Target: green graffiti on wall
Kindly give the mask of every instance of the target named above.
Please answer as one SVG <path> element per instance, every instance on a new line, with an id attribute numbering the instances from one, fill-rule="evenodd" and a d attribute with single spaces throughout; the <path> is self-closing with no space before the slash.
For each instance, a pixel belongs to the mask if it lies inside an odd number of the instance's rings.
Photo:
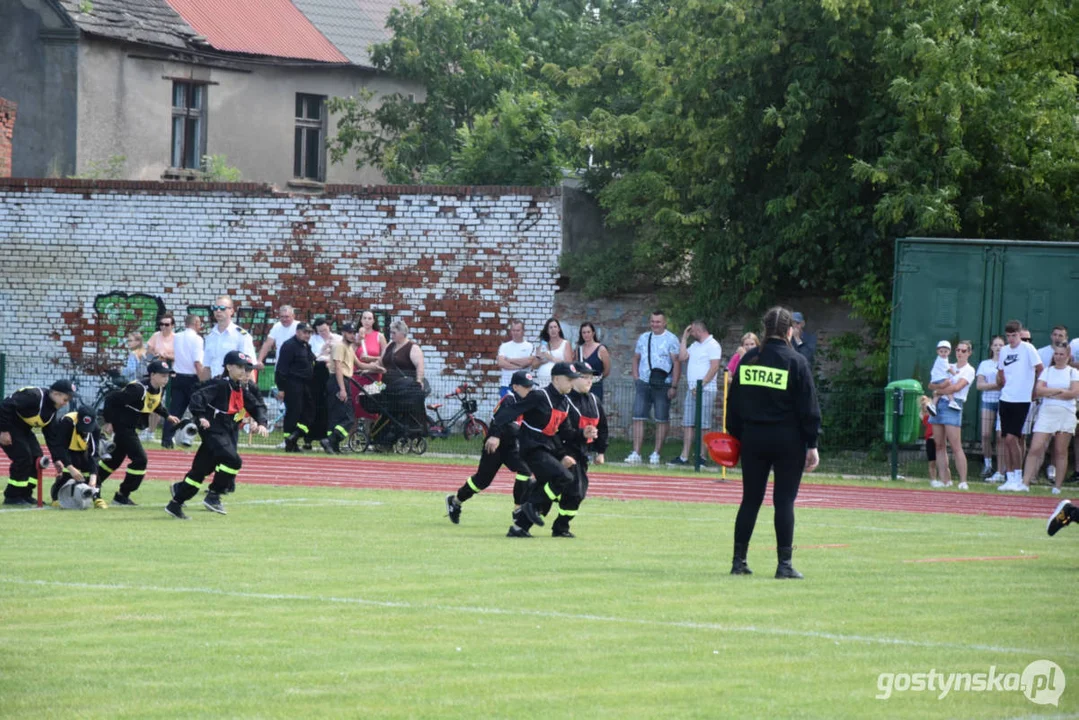
<path id="1" fill-rule="evenodd" d="M 130 294 L 119 292 L 96 296 L 94 306 L 96 316 L 100 348 L 115 348 L 124 346 L 124 338 L 128 333 L 137 331 L 141 333 L 146 341 L 156 331 L 157 319 L 166 309 L 160 298 L 138 293 Z"/>

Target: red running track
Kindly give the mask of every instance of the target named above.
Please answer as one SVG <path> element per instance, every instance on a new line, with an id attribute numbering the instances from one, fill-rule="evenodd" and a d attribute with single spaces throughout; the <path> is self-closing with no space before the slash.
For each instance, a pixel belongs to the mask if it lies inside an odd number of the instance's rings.
<path id="1" fill-rule="evenodd" d="M 239 482 L 253 484 L 412 490 L 451 493 L 463 483 L 471 468 L 459 465 L 415 464 L 362 457 L 332 457 L 312 453 L 307 455 L 245 455 Z M 802 483 L 798 499 L 799 507 L 977 515 L 1025 518 L 1046 518 L 1059 501 L 1055 497 L 954 492 L 950 491 Z M 713 475 L 698 477 L 666 477 L 655 475 L 594 473 L 590 478 L 589 495 L 624 500 L 649 500 L 727 504 L 739 504 L 742 484 L 736 480 L 721 482 Z M 190 466 L 192 455 L 187 452 L 156 450 L 148 452 L 150 476 L 165 480 L 181 480 Z M 512 475 L 503 471 L 488 492 L 509 493 L 513 482 Z M 765 503 L 772 502 L 770 490 Z"/>

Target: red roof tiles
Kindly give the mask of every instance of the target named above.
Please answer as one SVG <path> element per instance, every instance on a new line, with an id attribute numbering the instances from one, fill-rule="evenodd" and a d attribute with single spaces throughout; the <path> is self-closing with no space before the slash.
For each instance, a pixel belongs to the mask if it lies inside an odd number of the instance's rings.
<path id="1" fill-rule="evenodd" d="M 180 14 L 186 22 L 207 39 L 211 46 L 221 51 L 310 60 L 332 63 L 348 63 L 349 59 L 327 40 L 289 0 L 167 0 L 170 6 Z"/>

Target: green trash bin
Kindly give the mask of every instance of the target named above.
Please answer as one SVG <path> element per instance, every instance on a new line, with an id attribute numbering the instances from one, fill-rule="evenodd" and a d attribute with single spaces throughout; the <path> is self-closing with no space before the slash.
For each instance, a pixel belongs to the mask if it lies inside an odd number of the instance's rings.
<path id="1" fill-rule="evenodd" d="M 911 445 L 916 443 L 921 436 L 922 430 L 920 413 L 919 400 L 923 393 L 922 384 L 916 379 L 904 379 L 891 382 L 885 387 L 884 439 L 886 443 L 893 443 L 894 414 L 896 410 L 896 401 L 899 399 L 901 404 L 899 421 L 898 444 L 903 445 Z M 902 397 L 897 398 L 897 391 L 902 391 Z"/>

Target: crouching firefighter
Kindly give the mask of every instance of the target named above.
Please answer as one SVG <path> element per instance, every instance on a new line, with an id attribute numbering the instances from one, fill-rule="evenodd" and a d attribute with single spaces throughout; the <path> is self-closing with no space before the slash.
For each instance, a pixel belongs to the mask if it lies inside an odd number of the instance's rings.
<path id="1" fill-rule="evenodd" d="M 205 508 L 222 515 L 227 514 L 219 498 L 234 481 L 242 466 L 237 447 L 239 426 L 247 415 L 252 416 L 256 424 L 255 431 L 264 438 L 268 436 L 266 407 L 252 384 L 248 382 L 248 373 L 255 365 L 251 357 L 238 351 L 230 351 L 224 358 L 224 375 L 207 382 L 194 392 L 189 407 L 193 417 L 198 425 L 201 444 L 194 458 L 191 468 L 183 480 L 171 486 L 172 499 L 165 508 L 168 515 L 183 520 L 189 519 L 183 510 L 184 503 L 197 495 L 206 477 L 212 472 L 213 477 L 204 500 Z"/>
<path id="2" fill-rule="evenodd" d="M 33 432 L 34 428 L 46 428 L 54 419 L 59 409 L 68 404 L 75 392 L 73 384 L 66 380 L 59 380 L 48 388 L 32 387 L 22 388 L 0 403 L 0 445 L 10 461 L 9 479 L 4 490 L 4 505 L 23 506 L 36 506 L 35 495 L 38 462 L 43 455 L 40 445 Z"/>
<path id="3" fill-rule="evenodd" d="M 515 508 L 519 507 L 526 495 L 531 471 L 520 457 L 517 437 L 521 416 L 509 424 L 489 429 L 487 437 L 500 437 L 498 448 L 491 452 L 485 444 L 476 470 L 454 494 L 447 495 L 446 500 L 447 515 L 454 524 L 459 524 L 463 503 L 489 486 L 503 465 L 515 474 L 513 494 Z M 500 399 L 493 412 L 497 414 L 503 407 L 516 406 L 530 393 L 535 384 L 531 373 L 519 369 L 512 375 L 510 387 L 512 391 Z"/>
<path id="4" fill-rule="evenodd" d="M 98 489 L 99 494 L 109 476 L 117 470 L 127 457 L 128 463 L 124 479 L 113 497 L 113 504 L 128 506 L 137 505 L 129 496 L 138 490 L 145 476 L 148 462 L 146 453 L 139 437 L 139 431 L 149 427 L 149 414 L 156 414 L 172 424 L 179 424 L 179 419 L 169 414 L 162 404 L 165 388 L 173 372 L 169 364 L 162 361 L 152 361 L 148 367 L 148 377 L 142 381 L 132 381 L 121 390 L 109 394 L 106 398 L 103 415 L 106 423 L 112 427 L 114 447 L 108 459 L 99 459 Z"/>
<path id="5" fill-rule="evenodd" d="M 95 508 L 106 509 L 108 504 L 99 496 L 97 469 L 98 452 L 101 447 L 100 433 L 92 409 L 83 405 L 76 411 L 68 413 L 45 427 L 44 434 L 56 472 L 56 477 L 50 492 L 53 506 L 60 506 L 61 490 L 70 484 L 69 491 L 80 485 L 92 491 L 90 497 Z"/>

